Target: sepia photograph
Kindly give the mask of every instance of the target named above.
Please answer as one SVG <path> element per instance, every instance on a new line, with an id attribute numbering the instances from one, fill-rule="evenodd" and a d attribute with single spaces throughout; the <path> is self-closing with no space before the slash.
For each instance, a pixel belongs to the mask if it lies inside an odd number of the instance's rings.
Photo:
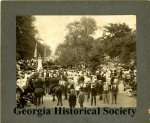
<path id="1" fill-rule="evenodd" d="M 136 75 L 137 77 L 136 58 L 136 15 L 56 15 L 34 15 L 30 16 L 26 15 L 27 16 L 16 16 L 16 104 L 17 108 L 40 108 L 44 107 L 49 108 L 59 107 L 74 108 L 81 108 L 88 107 L 86 108 L 105 107 L 137 107 L 137 82 Z"/>

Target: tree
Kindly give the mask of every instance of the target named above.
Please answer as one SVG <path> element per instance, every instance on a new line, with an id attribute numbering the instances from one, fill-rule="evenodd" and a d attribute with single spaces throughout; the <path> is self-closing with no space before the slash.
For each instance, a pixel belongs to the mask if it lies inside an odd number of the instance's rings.
<path id="1" fill-rule="evenodd" d="M 132 29 L 130 28 L 129 27 L 126 23 L 121 23 L 123 24 L 119 23 L 109 23 L 108 25 L 104 26 L 104 31 L 103 29 L 104 34 L 103 32 L 103 38 L 110 39 L 118 38 L 123 37 L 131 33 Z"/>
<path id="2" fill-rule="evenodd" d="M 136 51 L 135 53 L 136 49 L 136 35 L 134 30 L 132 33 L 122 39 L 122 43 L 123 41 L 122 45 L 121 52 L 119 56 L 119 59 L 124 63 L 128 64 L 132 62 L 134 62 L 135 64 L 136 58 Z"/>
<path id="3" fill-rule="evenodd" d="M 111 23 L 105 26 L 104 27 L 104 31 L 102 39 L 104 40 L 105 47 L 105 51 L 108 56 L 110 56 L 111 59 L 116 58 L 120 60 L 120 62 L 128 64 L 129 62 L 130 64 L 131 58 L 130 54 L 133 54 L 135 51 L 136 44 L 135 35 L 135 31 L 130 28 L 129 27 L 129 26 L 124 23 L 122 24 L 115 23 Z"/>
<path id="4" fill-rule="evenodd" d="M 31 16 L 17 16 L 16 19 L 16 51 L 18 55 L 19 59 L 20 58 L 26 59 L 31 57 L 32 55 L 33 57 L 34 51 L 34 50 L 36 42 L 35 36 L 37 33 L 37 31 L 34 26 L 33 23 L 35 20 L 35 18 Z"/>
<path id="5" fill-rule="evenodd" d="M 35 27 L 34 24 L 35 18 L 32 16 L 17 16 L 16 19 L 16 49 L 17 59 L 29 59 L 34 57 L 34 52 L 36 44 L 37 43 L 38 54 L 40 54 L 43 58 L 44 52 L 44 48 L 43 44 L 39 43 L 41 42 L 41 39 L 37 38 L 36 39 L 36 34 L 37 36 L 38 32 Z M 49 52 L 51 52 L 50 50 L 49 48 Z"/>
<path id="6" fill-rule="evenodd" d="M 100 65 L 103 64 L 104 59 L 105 55 L 105 51 L 104 53 L 105 50 L 104 49 L 105 47 L 102 39 L 100 38 L 96 39 L 93 43 L 93 44 L 90 54 L 91 69 L 92 72 L 95 72 Z"/>
<path id="7" fill-rule="evenodd" d="M 79 64 L 81 62 L 83 62 L 88 63 L 90 59 L 90 57 L 89 59 L 90 54 L 93 44 L 94 38 L 92 36 L 95 32 L 97 28 L 97 26 L 95 20 L 91 18 L 83 17 L 79 20 L 81 21 L 76 21 L 68 24 L 66 27 L 68 31 L 67 35 L 66 35 L 64 43 L 59 45 L 57 48 L 56 53 L 59 57 L 59 61 L 64 64 L 73 66 Z"/>

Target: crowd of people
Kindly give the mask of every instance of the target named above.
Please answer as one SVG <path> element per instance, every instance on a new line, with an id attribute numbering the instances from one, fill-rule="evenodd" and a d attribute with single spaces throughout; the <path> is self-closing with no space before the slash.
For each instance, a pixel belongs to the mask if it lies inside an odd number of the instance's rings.
<path id="1" fill-rule="evenodd" d="M 20 59 L 22 60 L 17 60 L 16 67 L 17 71 L 24 70 L 28 70 L 26 71 L 31 70 L 37 69 L 36 68 L 37 60 L 36 59 L 32 59 L 26 60 Z"/>
<path id="2" fill-rule="evenodd" d="M 41 90 L 42 95 L 52 94 L 53 90 L 56 86 L 60 86 L 61 87 L 63 91 L 64 99 L 68 100 L 68 105 L 72 108 L 76 107 L 77 101 L 80 105 L 80 107 L 84 107 L 84 103 L 85 101 L 89 101 L 91 106 L 94 105 L 96 106 L 97 102 L 96 103 L 97 99 L 96 97 L 98 96 L 99 100 L 103 100 L 104 103 L 108 103 L 117 104 L 117 96 L 120 90 L 118 85 L 122 82 L 124 87 L 122 91 L 126 92 L 128 94 L 133 95 L 131 96 L 136 95 L 136 89 L 137 84 L 136 79 L 136 74 L 135 69 L 129 69 L 125 71 L 126 70 L 120 69 L 108 69 L 110 68 L 98 70 L 94 73 L 93 73 L 88 69 L 75 69 L 77 68 L 71 69 L 65 69 L 61 68 L 57 69 L 40 69 L 38 72 L 35 68 L 36 66 L 36 62 L 35 58 L 30 60 L 23 60 L 17 61 L 16 68 L 17 66 L 17 72 L 16 91 L 17 93 L 20 88 L 21 92 L 22 93 L 18 96 L 16 92 L 16 96 L 17 100 L 20 99 L 24 98 L 24 94 L 27 97 L 32 97 L 30 101 L 34 103 L 35 104 L 34 100 L 33 96 L 34 97 L 38 96 L 38 92 L 40 92 Z M 110 101 L 109 95 L 111 92 L 111 99 Z M 40 88 L 41 89 L 36 89 L 36 88 Z"/>

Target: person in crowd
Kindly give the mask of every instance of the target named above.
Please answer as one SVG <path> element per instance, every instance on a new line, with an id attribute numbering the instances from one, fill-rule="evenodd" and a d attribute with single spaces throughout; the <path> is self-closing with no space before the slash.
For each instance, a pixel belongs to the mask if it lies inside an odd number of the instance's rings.
<path id="1" fill-rule="evenodd" d="M 33 93 L 34 91 L 34 86 L 35 82 L 34 78 L 29 78 L 27 79 L 28 91 L 29 93 Z"/>
<path id="2" fill-rule="evenodd" d="M 58 77 L 56 73 L 53 73 L 53 77 L 51 79 L 51 83 L 50 92 L 48 93 L 52 93 L 52 89 L 57 86 L 58 86 L 59 82 L 59 81 Z"/>
<path id="3" fill-rule="evenodd" d="M 48 76 L 46 76 L 45 81 L 45 93 L 48 94 L 49 92 L 50 79 Z"/>
<path id="4" fill-rule="evenodd" d="M 122 75 L 123 75 L 122 69 L 120 69 L 120 71 L 119 75 L 120 79 L 122 79 Z"/>
<path id="5" fill-rule="evenodd" d="M 83 88 L 80 88 L 79 99 L 79 103 L 81 108 L 83 108 L 83 104 L 85 100 L 85 96 L 83 90 Z"/>
<path id="6" fill-rule="evenodd" d="M 110 81 L 110 91 L 111 89 L 112 84 L 113 86 L 114 80 L 114 75 L 112 75 Z"/>
<path id="7" fill-rule="evenodd" d="M 114 76 L 117 76 L 117 70 L 115 68 L 114 72 Z"/>
<path id="8" fill-rule="evenodd" d="M 71 93 L 71 90 L 74 90 L 75 92 L 75 88 L 73 83 L 70 84 L 69 92 Z"/>
<path id="9" fill-rule="evenodd" d="M 64 74 L 63 76 L 62 74 L 62 78 L 64 82 L 64 90 L 65 100 L 67 100 L 67 91 L 69 83 L 67 77 L 68 76 Z"/>
<path id="10" fill-rule="evenodd" d="M 97 78 L 97 80 L 101 80 L 101 74 L 99 70 L 96 74 Z"/>
<path id="11" fill-rule="evenodd" d="M 89 101 L 90 97 L 91 84 L 90 80 L 87 84 L 87 101 Z"/>
<path id="12" fill-rule="evenodd" d="M 104 98 L 103 96 L 104 103 L 107 102 L 105 103 L 109 103 L 109 87 L 108 83 L 104 82 L 103 89 Z"/>
<path id="13" fill-rule="evenodd" d="M 40 77 L 36 79 L 35 82 L 35 88 L 40 88 L 44 89 L 43 86 L 43 82 L 41 78 Z"/>
<path id="14" fill-rule="evenodd" d="M 117 104 L 117 98 L 118 90 L 118 86 L 117 82 L 113 82 L 112 88 L 111 93 L 112 91 L 112 105 L 113 103 Z"/>
<path id="15" fill-rule="evenodd" d="M 110 77 L 111 79 L 113 75 L 114 76 L 113 70 L 110 69 Z"/>
<path id="16" fill-rule="evenodd" d="M 94 82 L 91 86 L 91 105 L 93 105 L 93 99 L 96 107 L 96 97 L 97 93 Z"/>
<path id="17" fill-rule="evenodd" d="M 85 78 L 84 77 L 83 75 L 80 75 L 78 81 L 80 83 L 84 83 Z"/>
<path id="18" fill-rule="evenodd" d="M 99 80 L 99 89 L 98 87 L 99 95 L 99 100 L 102 100 L 103 98 L 103 85 L 102 80 Z"/>
<path id="19" fill-rule="evenodd" d="M 106 82 L 106 73 L 104 71 L 101 77 L 101 79 L 103 83 Z"/>
<path id="20" fill-rule="evenodd" d="M 78 97 L 80 90 L 80 85 L 78 83 L 75 88 L 76 93 L 77 97 Z"/>
<path id="21" fill-rule="evenodd" d="M 68 99 L 69 103 L 70 108 L 75 108 L 76 102 L 76 97 L 75 92 L 72 88 L 70 91 L 71 94 L 69 96 L 69 101 Z"/>
<path id="22" fill-rule="evenodd" d="M 47 70 L 43 70 L 42 73 L 43 86 L 45 91 L 45 93 L 47 93 L 46 90 L 46 83 L 47 79 L 46 81 L 47 77 Z"/>

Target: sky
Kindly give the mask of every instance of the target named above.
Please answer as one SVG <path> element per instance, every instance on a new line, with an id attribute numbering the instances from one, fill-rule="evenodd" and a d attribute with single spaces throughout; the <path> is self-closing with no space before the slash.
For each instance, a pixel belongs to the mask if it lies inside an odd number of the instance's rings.
<path id="1" fill-rule="evenodd" d="M 38 31 L 38 33 L 37 37 L 40 37 L 43 41 L 45 44 L 49 45 L 52 51 L 52 54 L 54 54 L 55 50 L 58 45 L 64 41 L 64 38 L 67 32 L 66 27 L 66 25 L 70 23 L 75 21 L 79 21 L 82 16 L 70 16 L 72 15 L 65 16 L 61 15 L 57 16 L 52 15 L 50 16 L 41 15 L 43 16 L 33 16 L 37 19 L 36 20 L 34 23 L 35 26 Z M 97 16 L 85 15 L 86 17 L 90 17 L 94 19 L 96 22 L 97 26 L 102 27 L 105 25 L 106 25 L 109 23 L 125 23 L 131 28 L 135 29 L 136 27 L 136 16 L 134 15 L 114 15 L 100 16 L 102 15 Z M 102 30 L 97 30 L 95 34 L 96 35 L 93 35 L 94 38 L 98 38 L 98 37 L 102 36 Z"/>

